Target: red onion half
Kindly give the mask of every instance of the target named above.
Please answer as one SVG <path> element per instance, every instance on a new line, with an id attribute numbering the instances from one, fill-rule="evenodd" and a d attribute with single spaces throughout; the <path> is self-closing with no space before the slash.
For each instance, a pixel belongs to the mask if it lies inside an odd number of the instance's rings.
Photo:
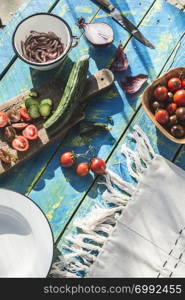
<path id="1" fill-rule="evenodd" d="M 89 42 L 95 46 L 103 47 L 107 46 L 113 42 L 114 38 L 114 34 L 112 29 L 111 26 L 106 23 L 101 22 L 91 23 L 85 23 L 85 19 L 81 17 L 81 18 L 78 19 L 78 24 L 79 28 L 83 28 L 85 32 L 85 35 Z"/>
<path id="2" fill-rule="evenodd" d="M 129 94 L 133 94 L 137 92 L 147 80 L 148 79 L 148 75 L 143 74 L 139 74 L 137 75 L 132 77 L 132 76 L 127 77 L 121 82 L 122 84 L 123 89 Z"/>

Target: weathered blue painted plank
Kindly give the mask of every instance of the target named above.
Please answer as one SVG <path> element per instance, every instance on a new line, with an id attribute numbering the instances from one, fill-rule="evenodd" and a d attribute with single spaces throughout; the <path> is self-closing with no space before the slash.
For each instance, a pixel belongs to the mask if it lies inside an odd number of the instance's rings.
<path id="1" fill-rule="evenodd" d="M 2 103 L 8 99 L 14 97 L 19 94 L 23 91 L 39 84 L 52 77 L 57 75 L 61 77 L 62 81 L 66 76 L 67 78 L 68 68 L 65 67 L 65 71 L 59 73 L 60 67 L 54 70 L 43 72 L 31 69 L 29 66 L 24 63 L 19 59 L 16 60 L 9 70 L 3 78 L 0 83 L 0 103 Z M 42 152 L 32 160 L 18 169 L 9 174 L 3 178 L 1 180 L 0 186 L 9 188 L 15 190 L 19 192 L 24 193 L 28 190 L 32 182 L 42 173 L 44 168 L 47 164 L 49 159 L 50 159 L 57 148 L 58 144 L 59 143 L 55 143 L 48 149 Z M 76 0 L 71 3 L 70 1 L 65 1 L 61 0 L 57 5 L 52 12 L 64 18 L 68 23 L 72 29 L 74 35 L 80 36 L 81 32 L 75 24 L 78 14 L 88 16 L 89 20 L 90 21 L 96 13 L 98 9 L 96 5 L 94 4 L 89 5 L 85 0 L 82 0 L 79 6 L 79 2 L 80 1 Z M 80 52 L 82 48 L 86 49 L 87 47 L 85 39 L 82 38 L 78 47 L 73 49 L 69 55 L 72 60 L 77 60 L 80 56 Z M 19 174 L 17 177 L 17 173 Z"/>
<path id="2" fill-rule="evenodd" d="M 105 122 L 108 116 L 112 116 L 114 123 L 113 127 L 109 134 L 102 134 L 89 139 L 82 139 L 78 137 L 78 131 L 74 131 L 61 147 L 51 162 L 30 194 L 30 197 L 39 204 L 46 213 L 49 219 L 56 237 L 63 228 L 76 208 L 80 203 L 88 188 L 92 182 L 93 178 L 80 179 L 75 175 L 73 170 L 62 171 L 58 163 L 59 157 L 61 153 L 67 150 L 74 150 L 77 152 L 83 152 L 92 144 L 95 148 L 95 154 L 106 159 L 109 155 L 115 143 L 121 135 L 134 113 L 140 102 L 138 95 L 130 97 L 126 96 L 116 80 L 114 89 L 104 96 L 96 98 L 89 106 L 87 110 L 87 118 L 90 120 L 96 120 Z M 155 39 L 153 34 L 153 38 L 156 42 L 157 49 L 153 52 L 149 49 L 144 48 L 140 43 L 134 42 L 127 47 L 127 51 L 128 59 L 132 62 L 131 67 L 133 74 L 142 73 L 149 73 L 151 81 L 160 71 L 165 62 L 164 57 L 167 61 L 169 55 L 173 49 L 173 45 L 169 44 L 165 51 L 163 51 L 163 56 L 160 56 L 161 47 L 158 43 L 162 34 L 160 28 L 157 29 Z M 91 51 L 95 53 L 91 59 L 90 70 L 95 70 L 97 64 L 99 68 L 110 63 L 113 53 L 110 47 L 106 52 L 106 57 L 102 53 L 100 49 L 94 49 Z M 162 1 L 158 1 L 157 6 L 155 4 L 149 13 L 150 19 L 147 14 L 148 23 L 154 26 L 160 17 L 163 31 L 165 27 L 164 24 L 166 16 L 160 14 Z M 55 174 L 47 183 L 43 188 L 43 182 L 48 174 Z M 50 214 L 50 207 L 53 199 L 54 208 L 57 202 L 57 207 Z M 150 28 L 144 21 L 144 26 L 140 25 L 143 32 L 147 27 L 150 33 Z M 175 19 L 169 24 L 172 31 L 176 20 Z M 179 17 L 180 21 L 179 25 L 181 30 L 182 25 L 180 15 Z M 98 57 L 99 65 L 94 58 Z M 166 25 L 166 33 L 170 30 Z M 107 22 L 113 22 L 108 17 Z M 172 152 L 176 150 L 172 146 Z M 43 203 L 43 195 L 45 200 Z M 118 40 L 114 43 L 118 43 L 119 37 Z M 100 18 L 99 20 L 105 20 Z M 93 198 L 96 198 L 94 194 Z M 120 26 L 116 24 L 115 26 Z"/>

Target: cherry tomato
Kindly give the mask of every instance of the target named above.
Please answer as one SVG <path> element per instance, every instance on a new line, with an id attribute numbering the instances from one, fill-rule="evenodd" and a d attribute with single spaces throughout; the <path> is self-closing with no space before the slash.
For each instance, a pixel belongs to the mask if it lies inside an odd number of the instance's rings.
<path id="1" fill-rule="evenodd" d="M 171 92 L 174 92 L 180 89 L 182 84 L 180 79 L 175 77 L 171 78 L 168 82 L 168 87 Z"/>
<path id="2" fill-rule="evenodd" d="M 62 166 L 67 168 L 73 166 L 75 164 L 76 158 L 76 157 L 73 152 L 66 152 L 62 154 L 60 158 L 60 162 Z"/>
<path id="3" fill-rule="evenodd" d="M 38 138 L 38 130 L 36 126 L 32 124 L 29 125 L 24 129 L 22 133 L 24 137 L 25 137 L 29 140 L 34 140 Z"/>
<path id="4" fill-rule="evenodd" d="M 21 118 L 20 112 L 17 110 L 13 109 L 13 110 L 8 111 L 8 114 L 7 112 L 9 120 L 13 123 L 15 122 L 19 122 Z"/>
<path id="5" fill-rule="evenodd" d="M 164 86 L 157 86 L 159 87 L 155 88 L 154 92 L 154 96 L 157 100 L 162 101 L 164 101 L 168 96 L 168 89 Z"/>
<path id="6" fill-rule="evenodd" d="M 17 136 L 12 142 L 12 147 L 17 150 L 21 152 L 27 151 L 29 148 L 29 143 L 27 139 L 23 136 L 19 135 L 21 136 Z"/>
<path id="7" fill-rule="evenodd" d="M 166 108 L 170 115 L 173 115 L 177 109 L 177 104 L 175 103 L 171 103 L 166 107 L 168 108 Z"/>
<path id="8" fill-rule="evenodd" d="M 12 127 L 18 130 L 22 130 L 26 128 L 28 125 L 27 123 L 16 123 L 12 124 Z"/>
<path id="9" fill-rule="evenodd" d="M 90 169 L 95 173 L 99 175 L 104 174 L 106 169 L 106 165 L 104 161 L 105 160 L 103 160 L 99 158 L 94 158 L 92 159 L 91 160 L 90 165 Z"/>
<path id="10" fill-rule="evenodd" d="M 161 109 L 157 111 L 155 115 L 155 119 L 161 124 L 165 124 L 168 123 L 169 119 L 169 114 L 165 109 Z"/>
<path id="11" fill-rule="evenodd" d="M 178 90 L 174 95 L 174 101 L 177 105 L 178 106 L 185 106 L 185 90 L 181 89 L 182 90 Z"/>
<path id="12" fill-rule="evenodd" d="M 27 108 L 20 108 L 20 112 L 21 116 L 24 121 L 31 121 L 32 119 L 29 115 Z"/>
<path id="13" fill-rule="evenodd" d="M 185 88 L 185 79 L 183 79 L 182 82 L 182 87 Z"/>
<path id="14" fill-rule="evenodd" d="M 82 177 L 87 175 L 89 173 L 90 169 L 89 165 L 88 164 L 88 163 L 83 162 L 79 164 L 78 165 L 76 169 L 76 173 L 80 176 Z"/>
<path id="15" fill-rule="evenodd" d="M 5 127 L 9 121 L 8 116 L 6 112 L 1 111 L 0 114 L 0 128 Z"/>

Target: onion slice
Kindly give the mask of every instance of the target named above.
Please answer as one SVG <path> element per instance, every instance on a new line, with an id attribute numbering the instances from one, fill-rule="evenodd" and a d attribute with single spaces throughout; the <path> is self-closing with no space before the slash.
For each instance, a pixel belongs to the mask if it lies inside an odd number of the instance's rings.
<path id="1" fill-rule="evenodd" d="M 86 38 L 87 38 L 89 42 L 95 46 L 99 46 L 99 47 L 103 46 L 107 46 L 113 42 L 114 38 L 114 34 L 112 29 L 111 26 L 106 23 L 101 22 L 91 23 L 85 23 L 85 19 L 81 17 L 79 18 L 78 19 L 78 26 L 84 30 Z"/>
<path id="2" fill-rule="evenodd" d="M 127 77 L 123 80 L 121 82 L 123 89 L 127 92 L 125 93 L 132 94 L 133 94 L 137 92 L 147 80 L 148 79 L 148 75 L 142 74 L 138 74 L 138 75 L 131 77 L 133 76 Z"/>
<path id="3" fill-rule="evenodd" d="M 111 66 L 111 69 L 114 71 L 122 71 L 127 70 L 129 65 L 127 57 L 125 53 L 124 52 L 123 46 L 120 40 L 120 43 L 116 51 L 115 58 Z"/>

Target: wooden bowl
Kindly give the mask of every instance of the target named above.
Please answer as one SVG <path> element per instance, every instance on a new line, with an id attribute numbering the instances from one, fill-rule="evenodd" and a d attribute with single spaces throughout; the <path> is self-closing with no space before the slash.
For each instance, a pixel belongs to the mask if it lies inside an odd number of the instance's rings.
<path id="1" fill-rule="evenodd" d="M 151 104 L 152 102 L 154 89 L 159 85 L 163 85 L 167 86 L 167 83 L 170 78 L 175 77 L 185 77 L 185 67 L 180 67 L 173 69 L 165 73 L 155 80 L 154 80 L 152 84 L 149 85 L 145 90 L 142 97 L 142 104 L 144 109 L 150 118 L 155 124 L 158 129 L 168 138 L 174 142 L 177 143 L 181 144 L 185 144 L 185 137 L 183 138 L 176 138 L 169 133 L 166 129 L 155 120 L 153 112 L 151 110 Z"/>

